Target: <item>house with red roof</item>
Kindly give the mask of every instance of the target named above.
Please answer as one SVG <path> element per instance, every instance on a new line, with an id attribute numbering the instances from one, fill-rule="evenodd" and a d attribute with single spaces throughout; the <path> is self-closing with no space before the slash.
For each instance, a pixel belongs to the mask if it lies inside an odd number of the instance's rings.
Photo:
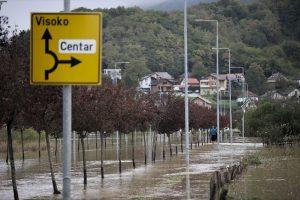
<path id="1" fill-rule="evenodd" d="M 200 93 L 200 83 L 197 78 L 195 78 L 189 77 L 188 80 L 188 89 L 189 93 Z M 180 84 L 179 87 L 180 91 L 184 91 L 185 87 L 185 79 L 183 79 Z"/>

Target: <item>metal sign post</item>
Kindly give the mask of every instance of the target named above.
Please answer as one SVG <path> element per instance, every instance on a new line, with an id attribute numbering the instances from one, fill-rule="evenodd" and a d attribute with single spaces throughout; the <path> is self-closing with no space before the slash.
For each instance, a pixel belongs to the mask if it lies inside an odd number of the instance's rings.
<path id="1" fill-rule="evenodd" d="M 71 142 L 72 120 L 72 86 L 70 85 L 66 85 L 64 86 L 63 87 L 63 200 L 67 200 L 71 199 Z M 70 0 L 64 0 L 64 11 L 69 13 L 70 9 Z"/>

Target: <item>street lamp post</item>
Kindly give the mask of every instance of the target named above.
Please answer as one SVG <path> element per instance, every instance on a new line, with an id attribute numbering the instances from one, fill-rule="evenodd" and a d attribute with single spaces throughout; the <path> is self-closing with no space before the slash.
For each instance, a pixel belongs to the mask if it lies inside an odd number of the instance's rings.
<path id="1" fill-rule="evenodd" d="M 218 131 L 217 138 L 217 142 L 219 146 L 219 142 L 220 136 L 219 138 L 220 130 L 220 121 L 219 110 L 220 108 L 219 103 L 220 105 L 219 99 L 220 101 L 219 94 L 219 75 L 219 37 L 218 24 L 218 20 L 201 19 L 197 19 L 194 21 L 199 22 L 215 22 L 216 24 L 216 65 L 217 83 L 217 133 Z"/>
<path id="2" fill-rule="evenodd" d="M 186 174 L 187 172 L 186 181 L 186 191 L 187 199 L 190 199 L 190 189 L 189 170 L 189 111 L 188 92 L 188 57 L 187 34 L 187 0 L 184 0 L 184 61 L 185 81 L 185 127 L 185 149 L 186 169 Z"/>
<path id="3" fill-rule="evenodd" d="M 188 89 L 188 65 L 187 40 L 187 0 L 185 0 L 184 3 L 184 60 L 185 78 L 185 153 L 187 168 L 188 170 L 189 164 L 189 115 Z"/>
<path id="4" fill-rule="evenodd" d="M 232 67 L 229 69 L 242 69 L 243 78 L 242 79 L 242 91 L 243 99 L 242 114 L 242 130 L 243 144 L 245 141 L 245 136 L 244 138 L 245 134 L 244 135 L 245 128 L 244 128 L 245 126 L 245 118 L 244 120 L 245 114 L 245 110 L 244 106 L 245 102 L 245 84 L 248 84 L 246 83 L 245 82 L 245 77 L 244 68 L 242 67 Z"/>
<path id="5" fill-rule="evenodd" d="M 231 67 L 231 52 L 230 48 L 219 48 L 219 50 L 227 50 L 228 52 L 228 63 L 229 79 L 229 98 L 230 114 L 230 143 L 232 144 L 233 131 L 232 130 L 232 99 L 231 82 L 231 69 L 230 71 Z"/>

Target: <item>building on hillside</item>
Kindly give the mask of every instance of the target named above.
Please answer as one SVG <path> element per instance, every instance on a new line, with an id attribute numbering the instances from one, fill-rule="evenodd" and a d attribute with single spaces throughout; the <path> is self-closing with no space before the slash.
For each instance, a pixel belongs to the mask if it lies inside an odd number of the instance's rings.
<path id="1" fill-rule="evenodd" d="M 289 91 L 288 90 L 287 98 L 293 98 L 300 99 L 300 90 L 298 89 L 293 89 Z"/>
<path id="2" fill-rule="evenodd" d="M 200 106 L 207 107 L 205 108 L 211 109 L 212 107 L 212 102 L 211 102 L 205 98 L 200 95 L 196 93 L 189 93 L 188 95 L 189 101 L 190 99 L 192 103 L 193 102 Z M 175 95 L 182 97 L 184 97 L 184 93 L 175 93 Z"/>
<path id="3" fill-rule="evenodd" d="M 206 77 L 201 79 L 200 82 L 200 95 L 211 95 L 217 93 L 217 91 L 216 78 L 213 76 L 208 76 Z"/>
<path id="4" fill-rule="evenodd" d="M 212 103 L 210 101 L 199 95 L 199 96 L 192 98 L 191 102 L 192 102 L 200 106 L 210 109 L 212 108 Z"/>
<path id="5" fill-rule="evenodd" d="M 203 95 L 211 95 L 217 93 L 217 76 L 216 74 L 212 74 L 208 76 L 207 77 L 200 80 L 200 94 Z M 229 86 L 229 80 L 231 80 L 231 82 L 242 82 L 243 80 L 243 75 L 241 74 L 219 74 L 219 91 L 224 93 L 227 92 L 228 92 Z"/>
<path id="6" fill-rule="evenodd" d="M 297 84 L 298 82 L 299 87 L 300 85 L 300 74 L 297 74 L 299 75 L 295 77 L 294 80 Z"/>
<path id="7" fill-rule="evenodd" d="M 198 79 L 194 78 L 188 78 L 188 92 L 191 93 L 200 93 L 200 81 L 199 83 Z M 184 92 L 185 88 L 185 79 L 183 79 L 180 84 L 179 87 L 180 91 Z"/>
<path id="8" fill-rule="evenodd" d="M 248 93 L 247 97 L 239 96 L 236 101 L 239 103 L 245 102 L 247 100 L 254 101 L 252 102 L 257 102 L 259 100 L 258 95 L 250 91 L 248 91 Z"/>
<path id="9" fill-rule="evenodd" d="M 122 69 L 105 69 L 104 68 L 103 73 L 109 77 L 113 80 L 120 80 L 122 79 L 121 70 Z"/>
<path id="10" fill-rule="evenodd" d="M 262 96 L 260 97 L 269 99 L 274 100 L 282 100 L 286 99 L 285 95 L 282 94 L 275 90 L 271 91 L 269 91 L 262 95 Z"/>
<path id="11" fill-rule="evenodd" d="M 269 78 L 268 76 L 267 83 L 269 89 L 273 89 L 274 91 L 277 82 L 280 82 L 278 81 L 283 80 L 288 81 L 288 80 L 285 76 L 280 73 L 273 73 Z"/>
<path id="12" fill-rule="evenodd" d="M 139 80 L 139 85 L 138 90 L 145 93 L 158 93 L 156 92 L 167 93 L 173 91 L 173 86 L 174 86 L 176 82 L 175 80 L 169 73 L 165 72 L 155 72 L 153 73 L 143 77 Z"/>

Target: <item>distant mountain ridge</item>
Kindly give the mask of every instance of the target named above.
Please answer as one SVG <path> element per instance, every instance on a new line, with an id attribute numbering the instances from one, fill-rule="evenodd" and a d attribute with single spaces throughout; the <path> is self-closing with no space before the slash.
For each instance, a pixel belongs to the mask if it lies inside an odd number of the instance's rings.
<path id="1" fill-rule="evenodd" d="M 153 6 L 147 7 L 144 9 L 151 10 L 170 11 L 178 10 L 182 10 L 183 8 L 184 0 L 168 0 L 161 3 L 159 3 Z M 201 3 L 210 3 L 220 1 L 218 0 L 189 0 L 187 1 L 188 7 Z M 246 3 L 250 3 L 255 0 L 242 0 L 240 1 Z"/>

